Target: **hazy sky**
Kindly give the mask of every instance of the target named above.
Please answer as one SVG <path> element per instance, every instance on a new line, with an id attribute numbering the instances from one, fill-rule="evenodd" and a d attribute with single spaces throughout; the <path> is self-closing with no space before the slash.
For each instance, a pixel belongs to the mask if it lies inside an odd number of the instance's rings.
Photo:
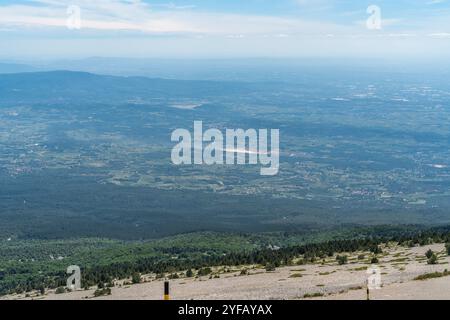
<path id="1" fill-rule="evenodd" d="M 117 0 L 39 0 L 21 1 L 0 0 L 0 58 L 15 59 L 35 59 L 74 58 L 94 56 L 181 58 L 286 57 L 354 57 L 363 58 L 380 57 L 398 59 L 420 58 L 426 60 L 450 57 L 450 0 L 280 0 L 174 0 L 170 2 L 161 1 Z M 376 29 L 376 19 L 367 28 L 367 21 L 375 12 L 368 13 L 367 8 L 372 5 L 380 7 L 381 29 Z M 81 25 L 78 30 L 77 6 L 80 8 Z"/>

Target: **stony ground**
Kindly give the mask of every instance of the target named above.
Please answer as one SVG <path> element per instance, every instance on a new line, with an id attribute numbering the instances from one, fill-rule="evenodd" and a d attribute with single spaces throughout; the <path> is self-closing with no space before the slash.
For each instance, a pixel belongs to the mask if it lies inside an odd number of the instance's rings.
<path id="1" fill-rule="evenodd" d="M 215 268 L 213 272 L 221 278 L 212 278 L 206 277 L 188 279 L 184 278 L 171 281 L 171 293 L 172 299 L 190 300 L 217 299 L 233 300 L 234 299 L 333 299 L 338 300 L 353 299 L 366 299 L 367 266 L 370 266 L 369 260 L 370 254 L 361 252 L 350 254 L 348 264 L 338 265 L 333 257 L 312 265 L 303 265 L 279 268 L 274 272 L 268 272 L 259 266 L 250 266 L 238 268 L 225 273 L 223 268 Z M 378 290 L 371 290 L 371 299 L 450 299 L 450 276 L 422 281 L 414 280 L 417 276 L 434 272 L 442 272 L 446 269 L 450 269 L 450 257 L 445 255 L 445 249 L 443 243 L 428 246 L 409 248 L 394 246 L 384 248 L 377 264 L 381 271 L 382 287 Z M 122 282 L 112 289 L 112 295 L 95 299 L 156 300 L 162 298 L 163 290 L 163 281 L 154 279 L 150 274 L 144 283 L 136 285 L 128 285 Z M 80 299 L 93 299 L 94 289 L 57 295 L 52 291 L 43 296 L 32 296 L 27 299 L 75 300 Z M 429 248 L 439 255 L 439 264 L 433 265 L 428 265 L 424 254 Z M 6 297 L 8 299 L 25 299 L 23 295 Z M 240 275 L 243 268 L 249 269 L 248 275 Z M 365 259 L 357 259 L 360 254 L 365 254 Z"/>

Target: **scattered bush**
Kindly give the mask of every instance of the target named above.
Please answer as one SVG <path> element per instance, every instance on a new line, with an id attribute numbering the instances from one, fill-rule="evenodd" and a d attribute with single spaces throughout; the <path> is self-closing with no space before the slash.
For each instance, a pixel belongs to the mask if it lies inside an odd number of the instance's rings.
<path id="1" fill-rule="evenodd" d="M 190 278 L 194 276 L 194 271 L 193 273 L 192 269 L 188 269 L 190 270 L 187 270 L 186 275 L 186 277 Z"/>
<path id="2" fill-rule="evenodd" d="M 141 278 L 141 274 L 139 273 L 134 273 L 132 276 L 132 282 L 133 284 L 137 284 L 141 283 L 142 279 Z"/>
<path id="3" fill-rule="evenodd" d="M 419 276 L 413 279 L 416 280 L 421 280 L 419 281 L 426 280 L 436 278 L 444 277 L 446 276 L 450 276 L 450 272 L 447 270 L 443 271 L 445 272 L 437 272 L 425 274 Z"/>
<path id="4" fill-rule="evenodd" d="M 208 267 L 207 268 L 203 268 L 198 271 L 198 276 L 206 276 L 211 274 L 212 273 L 212 269 Z"/>
<path id="5" fill-rule="evenodd" d="M 265 268 L 267 272 L 272 272 L 276 270 L 276 268 L 274 264 L 270 263 L 268 263 Z"/>
<path id="6" fill-rule="evenodd" d="M 290 274 L 290 278 L 301 278 L 303 275 L 300 273 L 295 273 L 291 275 Z"/>
<path id="7" fill-rule="evenodd" d="M 307 262 L 303 259 L 299 259 L 299 262 L 298 260 L 297 265 L 305 265 Z"/>
<path id="8" fill-rule="evenodd" d="M 427 263 L 431 265 L 439 264 L 438 263 L 438 259 L 437 255 L 433 253 L 429 259 L 428 259 Z"/>
<path id="9" fill-rule="evenodd" d="M 319 293 L 314 293 L 310 294 L 308 293 L 304 295 L 304 298 L 308 298 L 321 297 L 325 295 L 322 293 L 317 292 Z"/>
<path id="10" fill-rule="evenodd" d="M 104 288 L 102 289 L 98 289 L 94 292 L 94 296 L 97 297 L 111 295 L 112 293 L 111 289 L 109 288 Z"/>
<path id="11" fill-rule="evenodd" d="M 345 255 L 338 255 L 336 258 L 337 261 L 339 265 L 342 265 L 347 264 L 348 260 L 348 257 Z"/>
<path id="12" fill-rule="evenodd" d="M 374 246 L 370 248 L 370 250 L 373 254 L 377 255 L 375 254 L 381 254 L 383 252 L 380 246 L 376 245 L 374 245 Z"/>
<path id="13" fill-rule="evenodd" d="M 66 292 L 66 289 L 63 287 L 58 287 L 55 292 L 57 294 L 62 294 Z"/>

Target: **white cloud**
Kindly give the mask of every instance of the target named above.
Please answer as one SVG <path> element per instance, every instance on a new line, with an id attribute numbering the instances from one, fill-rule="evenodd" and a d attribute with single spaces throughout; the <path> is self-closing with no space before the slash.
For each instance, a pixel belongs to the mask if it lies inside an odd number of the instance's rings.
<path id="1" fill-rule="evenodd" d="M 82 27 L 86 29 L 107 30 L 115 31 L 119 30 L 133 31 L 149 33 L 182 33 L 205 34 L 244 34 L 248 35 L 261 34 L 295 34 L 300 33 L 314 34 L 342 32 L 349 32 L 349 27 L 342 26 L 331 23 L 274 17 L 270 16 L 229 14 L 195 11 L 191 10 L 194 6 L 176 6 L 170 4 L 164 7 L 160 5 L 157 9 L 139 0 L 99 0 L 95 1 L 85 0 L 72 1 L 64 0 L 60 1 L 50 0 L 34 0 L 35 5 L 16 5 L 0 6 L 0 26 L 43 27 L 65 27 L 67 19 L 67 7 L 74 4 L 80 6 L 82 14 Z"/>
<path id="2" fill-rule="evenodd" d="M 438 33 L 432 33 L 428 35 L 429 37 L 436 38 L 450 38 L 450 33 L 445 32 L 442 32 Z"/>
<path id="3" fill-rule="evenodd" d="M 315 56 L 396 57 L 444 55 L 450 52 L 450 44 L 446 31 L 450 30 L 449 19 L 442 14 L 441 19 L 432 18 L 416 20 L 383 18 L 383 30 L 377 31 L 367 30 L 365 20 L 356 21 L 352 18 L 347 19 L 344 25 L 326 21 L 298 19 L 291 17 L 205 12 L 193 6 L 180 6 L 169 4 L 153 5 L 137 0 L 32 0 L 29 5 L 0 5 L 0 33 L 2 44 L 1 55 L 11 57 L 19 55 L 47 56 L 52 55 L 61 57 L 74 56 L 79 57 L 96 55 L 100 56 L 187 57 L 198 57 L 273 56 L 282 57 Z M 67 31 L 67 8 L 70 4 L 81 6 L 82 31 Z M 314 3 L 310 0 L 292 0 L 310 11 L 334 4 L 334 0 L 322 0 Z M 364 19 L 364 9 L 360 18 Z M 18 30 L 15 34 L 11 29 Z"/>
<path id="4" fill-rule="evenodd" d="M 444 3 L 447 1 L 445 0 L 433 0 L 426 3 L 428 5 L 432 5 Z"/>
<path id="5" fill-rule="evenodd" d="M 335 0 L 295 0 L 295 1 L 300 7 L 315 10 L 324 10 L 333 7 Z"/>
<path id="6" fill-rule="evenodd" d="M 87 29 L 108 30 L 125 30 L 151 32 L 177 32 L 183 30 L 187 32 L 191 32 L 195 31 L 188 25 L 170 18 L 156 15 L 152 12 L 147 4 L 139 1 L 113 0 L 105 0 L 89 1 L 85 0 L 73 1 L 34 0 L 34 2 L 40 6 L 24 5 L 12 5 L 0 7 L 0 18 L 1 24 L 28 27 L 40 26 L 45 27 L 66 27 L 67 17 L 68 19 L 67 9 L 69 5 L 78 5 L 81 9 L 82 27 Z"/>
<path id="7" fill-rule="evenodd" d="M 204 35 L 243 35 L 247 36 L 258 35 L 284 35 L 288 36 L 303 35 L 315 35 L 332 34 L 336 36 L 342 35 L 367 33 L 366 26 L 366 20 L 348 21 L 347 25 L 324 21 L 299 19 L 273 16 L 233 14 L 201 11 L 193 5 L 178 6 L 173 3 L 154 5 L 138 0 L 31 0 L 29 5 L 0 5 L 0 28 L 9 28 L 13 25 L 17 28 L 28 28 L 33 30 L 37 27 L 65 28 L 67 24 L 67 9 L 69 5 L 78 5 L 81 9 L 81 27 L 86 30 L 115 31 L 129 31 L 137 33 L 160 34 L 168 33 L 175 34 L 186 34 L 195 36 Z M 432 29 L 425 27 L 437 24 L 437 20 L 428 21 L 424 18 L 420 26 L 414 26 L 418 21 L 387 18 L 382 17 L 383 30 L 396 33 L 410 33 L 420 28 L 425 33 L 435 33 L 443 29 L 448 22 L 443 18 L 441 23 Z M 315 9 L 333 5 L 335 0 L 294 0 L 300 6 L 310 9 Z"/>

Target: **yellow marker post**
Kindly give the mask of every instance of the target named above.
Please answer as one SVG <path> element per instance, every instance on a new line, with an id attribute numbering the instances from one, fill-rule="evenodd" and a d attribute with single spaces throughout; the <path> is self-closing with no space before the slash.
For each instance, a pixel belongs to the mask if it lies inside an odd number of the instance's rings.
<path id="1" fill-rule="evenodd" d="M 170 288 L 169 281 L 165 281 L 164 286 L 164 300 L 168 301 L 169 299 L 170 301 Z"/>

